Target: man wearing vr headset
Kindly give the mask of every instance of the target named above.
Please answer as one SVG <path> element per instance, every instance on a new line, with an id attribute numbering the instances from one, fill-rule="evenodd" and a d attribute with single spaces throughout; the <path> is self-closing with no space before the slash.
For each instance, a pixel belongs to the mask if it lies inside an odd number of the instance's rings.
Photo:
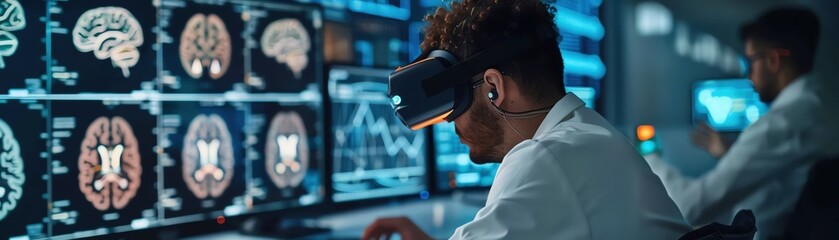
<path id="1" fill-rule="evenodd" d="M 757 239 L 782 238 L 787 221 L 799 198 L 811 167 L 816 161 L 839 157 L 839 122 L 836 93 L 828 90 L 824 84 L 809 76 L 813 67 L 819 35 L 819 20 L 812 11 L 798 7 L 787 7 L 772 10 L 741 29 L 741 37 L 745 43 L 745 53 L 748 75 L 762 101 L 771 104 L 769 111 L 752 125 L 748 127 L 730 147 L 719 133 L 706 126 L 701 126 L 692 136 L 694 142 L 720 161 L 713 169 L 698 178 L 685 177 L 657 156 L 650 156 L 646 158 L 652 168 L 661 178 L 669 193 L 689 222 L 694 225 L 701 225 L 716 221 L 727 222 L 734 217 L 738 209 L 753 209 L 757 222 Z"/>
<path id="2" fill-rule="evenodd" d="M 560 37 L 553 20 L 555 9 L 537 0 L 463 0 L 452 4 L 450 9 L 441 8 L 425 18 L 429 25 L 421 48 L 426 52 L 412 64 L 398 69 L 390 76 L 389 93 L 397 115 L 407 126 L 415 130 L 443 121 L 454 121 L 458 136 L 470 149 L 470 158 L 476 163 L 500 162 L 501 164 L 485 205 L 473 220 L 457 229 L 450 239 L 676 239 L 691 230 L 663 186 L 632 145 L 599 114 L 584 107 L 584 102 L 571 93 L 566 94 L 563 81 L 563 63 L 558 43 Z M 380 218 L 365 229 L 363 239 L 379 239 L 397 232 L 404 239 L 431 239 L 408 218 Z"/>

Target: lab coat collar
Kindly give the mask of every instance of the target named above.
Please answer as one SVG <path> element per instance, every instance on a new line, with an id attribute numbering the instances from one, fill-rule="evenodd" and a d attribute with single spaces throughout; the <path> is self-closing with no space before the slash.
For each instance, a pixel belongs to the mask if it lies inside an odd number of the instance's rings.
<path id="1" fill-rule="evenodd" d="M 534 135 L 533 139 L 539 139 L 539 138 L 561 122 L 570 114 L 574 111 L 586 104 L 581 100 L 574 94 L 569 92 L 554 105 L 539 127 Z"/>
<path id="2" fill-rule="evenodd" d="M 794 100 L 802 95 L 806 90 L 810 77 L 806 74 L 800 76 L 782 90 L 773 102 L 769 109 L 776 108 Z"/>

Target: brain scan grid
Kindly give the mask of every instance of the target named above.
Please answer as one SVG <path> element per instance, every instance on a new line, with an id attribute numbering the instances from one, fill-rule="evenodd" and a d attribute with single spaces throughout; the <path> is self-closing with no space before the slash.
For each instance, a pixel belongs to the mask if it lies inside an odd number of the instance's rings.
<path id="1" fill-rule="evenodd" d="M 321 70 L 321 10 L 316 7 L 285 2 L 265 4 L 260 1 L 128 0 L 94 1 L 40 1 L 0 0 L 0 74 L 0 114 L 0 239 L 40 239 L 109 238 L 109 234 L 132 232 L 186 223 L 213 220 L 218 216 L 231 217 L 321 203 L 325 197 L 323 181 L 323 162 L 326 155 Z M 245 86 L 246 69 L 253 69 L 255 57 L 262 69 L 252 70 L 273 81 L 275 71 L 283 75 L 273 85 L 258 92 Z M 249 131 L 245 123 L 260 118 L 260 127 Z M 256 26 L 248 32 L 244 26 Z"/>

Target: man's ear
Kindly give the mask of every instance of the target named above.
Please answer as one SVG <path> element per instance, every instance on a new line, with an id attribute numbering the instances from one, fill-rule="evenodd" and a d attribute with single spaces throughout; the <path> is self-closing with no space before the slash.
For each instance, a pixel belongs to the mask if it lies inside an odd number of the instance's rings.
<path id="1" fill-rule="evenodd" d="M 506 81 L 503 76 L 503 75 L 499 70 L 490 68 L 485 71 L 483 77 L 485 84 L 490 87 L 490 90 L 495 89 L 497 92 L 497 97 L 494 101 L 490 100 L 493 104 L 500 106 L 505 99 L 508 94 L 507 92 L 508 88 L 506 88 Z M 483 97 L 488 97 L 487 95 Z"/>
<path id="2" fill-rule="evenodd" d="M 768 70 L 773 73 L 776 73 L 780 71 L 781 67 L 781 55 L 776 51 L 770 51 L 767 56 L 766 62 Z"/>

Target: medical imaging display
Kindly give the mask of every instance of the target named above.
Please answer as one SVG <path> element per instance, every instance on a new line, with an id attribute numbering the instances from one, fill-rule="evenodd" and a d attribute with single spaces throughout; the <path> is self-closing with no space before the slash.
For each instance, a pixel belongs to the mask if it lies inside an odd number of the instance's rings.
<path id="1" fill-rule="evenodd" d="M 108 93 L 125 93 L 144 90 L 153 90 L 155 86 L 154 81 L 156 77 L 156 53 L 153 48 L 157 35 L 151 31 L 156 22 L 156 10 L 150 1 L 117 0 L 104 2 L 76 1 L 56 2 L 55 7 L 62 10 L 51 15 L 52 27 L 50 31 L 51 36 L 53 67 L 53 82 L 52 93 L 81 93 L 85 92 Z"/>
<path id="2" fill-rule="evenodd" d="M 243 139 L 246 104 L 219 104 L 211 102 L 172 102 L 163 104 L 162 129 L 165 133 L 161 163 L 164 168 L 164 190 L 162 194 L 165 218 L 184 217 L 202 219 L 214 211 L 223 211 L 226 207 L 243 205 L 245 190 L 245 171 Z"/>
<path id="3" fill-rule="evenodd" d="M 252 111 L 246 129 L 248 136 L 248 160 L 253 163 L 253 177 L 249 185 L 249 196 L 255 210 L 263 210 L 285 208 L 292 206 L 310 205 L 322 201 L 324 193 L 321 170 L 324 163 L 324 146 L 322 113 L 317 110 L 323 107 L 318 103 L 292 105 L 288 104 L 282 105 L 274 103 L 252 103 Z"/>
<path id="4" fill-rule="evenodd" d="M 459 188 L 484 187 L 489 187 L 492 183 L 497 171 L 499 165 L 494 163 L 478 164 L 473 163 L 469 156 L 469 149 L 467 145 L 461 143 L 455 131 L 455 126 L 453 122 L 436 124 L 433 127 L 433 131 L 437 173 L 436 171 L 437 188 L 443 190 L 447 190 Z"/>
<path id="5" fill-rule="evenodd" d="M 320 11 L 311 7 L 295 7 L 273 8 L 266 6 L 261 8 L 252 8 L 248 13 L 250 20 L 247 25 L 246 30 L 252 38 L 248 41 L 255 43 L 249 47 L 249 53 L 251 65 L 250 71 L 247 75 L 247 83 L 251 88 L 251 92 L 299 92 L 307 88 L 311 88 L 322 73 L 321 60 L 322 52 L 321 41 L 322 23 Z"/>
<path id="6" fill-rule="evenodd" d="M 46 70 L 46 64 L 44 60 L 46 53 L 43 42 L 37 40 L 45 39 L 45 24 L 43 20 L 46 10 L 44 1 L 10 0 L 0 0 L 0 77 L 0 94 L 8 94 L 12 92 L 44 93 L 46 86 L 45 74 Z M 44 66 L 42 67 L 31 67 L 33 66 Z"/>
<path id="7" fill-rule="evenodd" d="M 51 106 L 53 131 L 51 172 L 52 184 L 52 207 L 49 217 L 54 220 L 52 228 L 54 236 L 70 234 L 74 237 L 85 236 L 79 230 L 94 230 L 105 227 L 130 229 L 134 226 L 156 220 L 157 212 L 155 207 L 157 200 L 157 174 L 154 170 L 157 163 L 157 156 L 154 151 L 157 137 L 154 133 L 156 116 L 149 111 L 151 104 L 142 102 L 100 101 L 54 101 Z"/>
<path id="8" fill-rule="evenodd" d="M 220 93 L 244 87 L 244 65 L 242 51 L 244 47 L 242 33 L 244 24 L 242 14 L 235 11 L 233 5 L 228 3 L 220 4 L 199 4 L 187 1 L 162 0 L 164 4 L 160 11 L 160 23 L 162 39 L 163 72 L 162 83 L 164 92 L 183 93 Z"/>
<path id="9" fill-rule="evenodd" d="M 39 101 L 0 100 L 0 227 L 0 239 L 7 239 L 17 237 L 44 238 L 47 233 L 47 200 L 44 193 L 47 189 L 47 183 L 44 177 L 47 173 L 46 142 L 43 138 L 46 131 L 47 124 L 43 114 L 45 110 L 44 102 Z"/>
<path id="10" fill-rule="evenodd" d="M 377 69 L 346 67 L 333 67 L 329 72 L 329 90 L 332 107 L 332 136 L 334 140 L 332 152 L 334 160 L 332 180 L 334 191 L 333 199 L 337 202 L 418 193 L 426 189 L 425 175 L 426 171 L 426 144 L 424 131 L 412 131 L 403 125 L 396 117 L 386 95 L 388 78 L 391 71 L 386 69 Z"/>
<path id="11" fill-rule="evenodd" d="M 768 111 L 768 106 L 764 103 L 762 103 L 750 80 L 746 79 L 716 79 L 695 82 L 693 88 L 693 119 L 694 123 L 703 122 L 707 124 L 718 131 L 735 132 L 741 131 L 755 122 L 764 114 Z"/>

